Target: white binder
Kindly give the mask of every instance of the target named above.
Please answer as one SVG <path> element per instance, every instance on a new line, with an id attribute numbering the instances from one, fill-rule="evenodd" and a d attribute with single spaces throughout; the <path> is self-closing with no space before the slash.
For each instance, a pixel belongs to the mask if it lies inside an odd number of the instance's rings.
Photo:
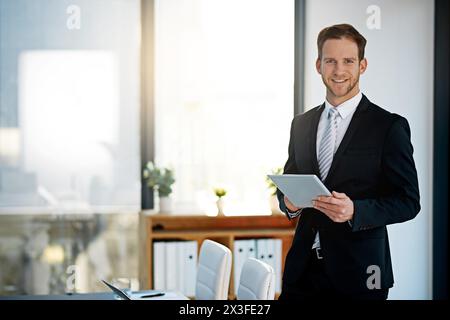
<path id="1" fill-rule="evenodd" d="M 165 290 L 165 242 L 153 242 L 153 288 L 157 290 Z"/>
<path id="2" fill-rule="evenodd" d="M 247 240 L 235 240 L 233 250 L 233 269 L 234 287 L 234 291 L 236 295 L 237 295 L 242 267 L 246 260 L 251 257 L 256 257 L 256 244 L 254 239 Z"/>
<path id="3" fill-rule="evenodd" d="M 267 253 L 268 255 L 267 246 L 267 239 L 257 239 L 256 242 L 256 249 L 257 259 L 267 263 Z"/>
<path id="4" fill-rule="evenodd" d="M 180 242 L 175 242 L 176 250 L 176 260 L 175 264 L 176 268 L 176 274 L 177 278 L 176 285 L 176 290 L 181 292 L 184 293 L 185 291 L 184 284 L 185 286 L 185 270 L 186 260 L 185 262 L 186 248 L 185 241 L 178 241 Z"/>
<path id="5" fill-rule="evenodd" d="M 184 290 L 183 292 L 185 296 L 191 297 L 195 297 L 195 291 L 197 271 L 197 266 L 198 246 L 197 241 L 186 241 L 183 243 L 184 247 L 184 287 L 183 285 Z"/>
<path id="6" fill-rule="evenodd" d="M 280 293 L 281 291 L 281 259 L 282 243 L 282 239 L 267 239 L 267 258 L 266 262 L 273 267 L 275 274 L 275 292 Z"/>
<path id="7" fill-rule="evenodd" d="M 280 293 L 281 291 L 281 277 L 282 279 L 281 270 L 281 263 L 282 239 L 257 239 L 257 259 L 267 263 L 274 269 L 275 277 L 275 292 Z"/>
<path id="8" fill-rule="evenodd" d="M 165 279 L 165 290 L 172 291 L 177 291 L 177 242 L 166 242 L 165 253 L 165 264 L 166 268 Z"/>

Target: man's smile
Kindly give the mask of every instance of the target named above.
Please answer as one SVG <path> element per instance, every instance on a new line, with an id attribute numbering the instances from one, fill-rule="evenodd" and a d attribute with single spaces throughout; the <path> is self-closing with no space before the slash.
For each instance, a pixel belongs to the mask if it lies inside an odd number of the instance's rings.
<path id="1" fill-rule="evenodd" d="M 332 81 L 333 82 L 341 84 L 342 83 L 346 82 L 348 79 L 331 79 Z"/>

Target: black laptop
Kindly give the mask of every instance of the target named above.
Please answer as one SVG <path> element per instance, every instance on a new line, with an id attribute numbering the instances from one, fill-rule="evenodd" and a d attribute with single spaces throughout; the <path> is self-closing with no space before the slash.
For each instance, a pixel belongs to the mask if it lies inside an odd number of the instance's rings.
<path id="1" fill-rule="evenodd" d="M 135 294 L 131 293 L 129 294 L 123 290 L 113 285 L 105 280 L 101 281 L 107 286 L 123 300 L 141 300 L 150 299 L 156 297 L 162 296 L 166 293 L 162 292 L 154 292 L 147 294 L 144 293 L 140 294 L 139 293 Z"/>

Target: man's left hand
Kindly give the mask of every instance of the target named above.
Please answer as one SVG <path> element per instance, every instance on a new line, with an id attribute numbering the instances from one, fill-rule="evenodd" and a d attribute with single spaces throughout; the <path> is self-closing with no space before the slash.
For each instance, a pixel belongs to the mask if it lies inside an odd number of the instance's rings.
<path id="1" fill-rule="evenodd" d="M 331 196 L 321 196 L 317 198 L 313 201 L 314 208 L 322 212 L 328 216 L 331 220 L 335 222 L 342 223 L 353 219 L 354 209 L 353 201 L 344 193 L 340 193 L 333 191 Z"/>

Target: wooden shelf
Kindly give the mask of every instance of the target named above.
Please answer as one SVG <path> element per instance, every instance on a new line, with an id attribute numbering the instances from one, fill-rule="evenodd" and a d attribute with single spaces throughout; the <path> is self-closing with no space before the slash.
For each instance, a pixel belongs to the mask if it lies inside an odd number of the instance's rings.
<path id="1" fill-rule="evenodd" d="M 140 213 L 139 241 L 140 245 L 139 264 L 139 277 L 141 289 L 153 289 L 153 281 L 152 277 L 153 271 L 153 242 L 158 241 L 171 239 L 186 240 L 193 240 L 197 241 L 199 250 L 202 243 L 205 239 L 211 239 L 229 247 L 232 253 L 235 239 L 257 238 L 277 238 L 282 240 L 282 271 L 284 268 L 284 262 L 292 241 L 296 225 L 296 221 L 289 221 L 284 215 L 230 216 L 224 216 L 216 217 L 197 215 L 188 216 L 184 215 L 165 215 L 161 214 L 147 215 Z M 229 299 L 234 299 L 233 270 L 232 270 L 230 282 Z"/>
<path id="2" fill-rule="evenodd" d="M 231 230 L 209 231 L 201 231 L 187 230 L 183 232 L 182 238 L 196 238 L 200 237 L 202 238 L 210 236 L 214 237 L 221 236 L 232 236 L 235 238 L 241 238 L 264 237 L 273 237 L 274 233 L 278 235 L 284 235 L 288 236 L 292 235 L 292 230 L 282 230 L 282 231 L 275 229 L 262 229 L 260 230 L 251 230 L 247 231 L 243 230 Z M 180 237 L 180 231 L 161 231 L 163 232 L 153 233 L 153 239 L 162 239 L 175 238 Z"/>

